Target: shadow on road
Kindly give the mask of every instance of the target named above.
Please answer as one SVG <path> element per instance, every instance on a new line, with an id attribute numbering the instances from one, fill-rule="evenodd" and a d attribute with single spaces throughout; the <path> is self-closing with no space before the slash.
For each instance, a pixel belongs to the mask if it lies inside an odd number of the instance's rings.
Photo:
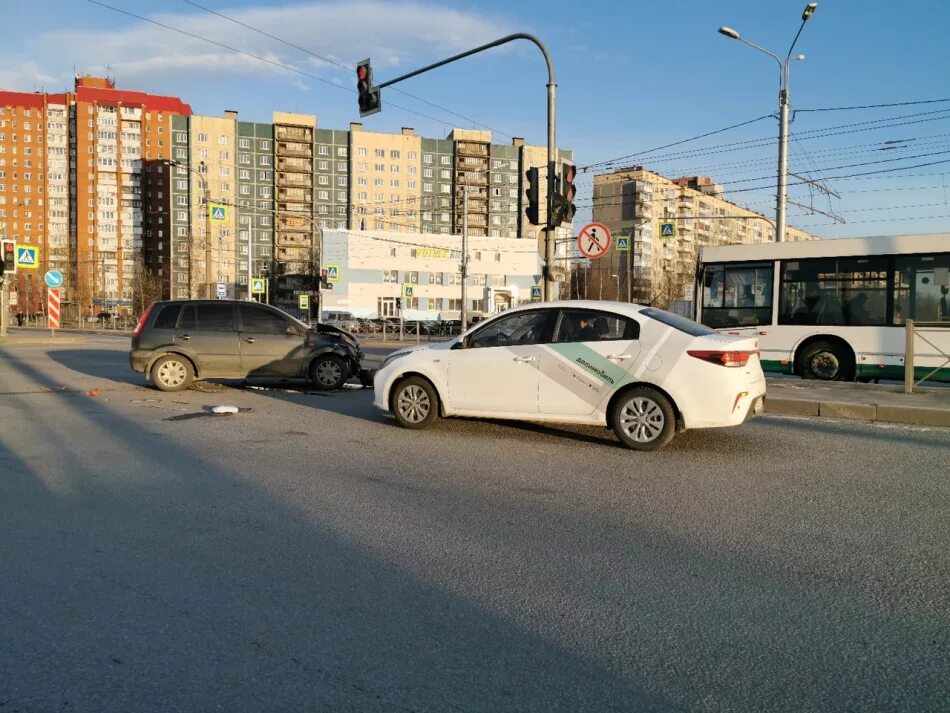
<path id="1" fill-rule="evenodd" d="M 58 417 L 82 430 L 83 448 L 74 434 L 51 425 L 37 397 L 7 396 L 34 448 L 0 432 L 0 631 L 0 703 L 12 710 L 330 710 L 400 711 L 485 710 L 667 710 L 677 707 L 592 659 L 561 646 L 459 592 L 446 591 L 355 542 L 329 525 L 338 513 L 297 509 L 219 463 L 257 461 L 256 446 L 230 438 L 224 421 L 193 449 L 154 422 L 133 422 L 102 400 L 72 398 L 56 403 Z M 105 378 L 129 378 L 91 351 L 55 355 L 61 365 Z M 21 379 L 45 384 L 51 380 L 20 357 L 10 360 Z M 342 405 L 347 394 L 311 403 Z M 313 477 L 328 477 L 314 460 Z M 214 455 L 226 440 L 228 455 Z"/>

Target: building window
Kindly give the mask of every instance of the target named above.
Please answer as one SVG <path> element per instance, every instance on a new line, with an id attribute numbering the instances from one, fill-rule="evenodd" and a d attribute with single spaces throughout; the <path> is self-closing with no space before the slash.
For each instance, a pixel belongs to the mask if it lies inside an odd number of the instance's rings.
<path id="1" fill-rule="evenodd" d="M 318 148 L 318 154 L 321 155 L 329 155 L 329 149 L 328 147 L 324 145 L 320 145 Z"/>
<path id="2" fill-rule="evenodd" d="M 206 133 L 198 133 L 198 142 L 205 143 L 207 142 L 208 138 Z"/>
<path id="3" fill-rule="evenodd" d="M 240 138 L 239 141 L 239 148 L 245 149 L 249 149 L 250 147 L 250 139 L 246 138 Z"/>
<path id="4" fill-rule="evenodd" d="M 383 283 L 398 283 L 398 270 L 383 270 Z"/>
<path id="5" fill-rule="evenodd" d="M 374 153 L 377 158 L 384 158 L 385 156 L 385 151 L 384 149 L 380 149 L 376 148 Z"/>
<path id="6" fill-rule="evenodd" d="M 228 143 L 228 136 L 226 135 L 219 135 L 219 137 L 218 141 L 219 145 L 227 145 Z"/>
<path id="7" fill-rule="evenodd" d="M 319 162 L 318 160 L 318 169 L 321 170 L 328 170 L 328 161 L 324 160 L 320 160 Z"/>
<path id="8" fill-rule="evenodd" d="M 337 156 L 342 157 L 346 157 L 348 153 L 348 149 L 345 147 L 338 147 L 337 150 Z"/>
<path id="9" fill-rule="evenodd" d="M 451 165 L 451 157 L 447 155 L 442 155 L 440 158 L 440 163 L 444 165 Z"/>
<path id="10" fill-rule="evenodd" d="M 358 149 L 358 156 L 364 157 L 367 156 L 367 150 L 365 147 L 361 147 L 359 148 Z"/>
<path id="11" fill-rule="evenodd" d="M 336 167 L 338 172 L 342 171 L 346 171 L 347 167 L 347 163 L 338 161 Z"/>
<path id="12" fill-rule="evenodd" d="M 426 192 L 432 192 L 433 190 L 433 185 L 432 183 L 424 182 L 423 185 L 423 191 Z"/>
<path id="13" fill-rule="evenodd" d="M 345 176 L 340 176 L 337 181 L 337 185 L 343 187 L 347 186 L 347 177 Z"/>
<path id="14" fill-rule="evenodd" d="M 433 155 L 431 154 L 424 154 L 423 157 L 423 163 L 428 164 L 434 163 L 433 162 Z"/>
<path id="15" fill-rule="evenodd" d="M 239 160 L 238 158 L 240 164 L 249 165 L 251 164 L 251 158 L 250 154 L 245 154 L 241 153 L 243 154 L 239 154 Z"/>
<path id="16" fill-rule="evenodd" d="M 430 285 L 443 285 L 443 273 L 440 272 L 436 273 L 430 272 L 428 276 L 428 281 Z"/>
<path id="17" fill-rule="evenodd" d="M 328 176 L 323 175 L 319 175 L 321 176 L 318 176 L 318 184 L 321 185 L 329 185 L 329 180 Z"/>

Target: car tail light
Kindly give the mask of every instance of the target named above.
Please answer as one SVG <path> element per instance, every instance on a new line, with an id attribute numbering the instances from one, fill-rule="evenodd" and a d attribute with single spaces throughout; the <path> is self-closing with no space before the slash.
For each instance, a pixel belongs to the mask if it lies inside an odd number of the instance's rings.
<path id="1" fill-rule="evenodd" d="M 136 326 L 132 336 L 135 337 L 139 336 L 140 333 L 151 312 L 154 307 L 154 303 L 152 303 L 141 316 Z"/>
<path id="2" fill-rule="evenodd" d="M 732 350 L 728 351 L 710 350 L 687 350 L 689 355 L 702 360 L 728 367 L 744 367 L 752 356 L 757 355 L 758 351 L 738 351 Z"/>

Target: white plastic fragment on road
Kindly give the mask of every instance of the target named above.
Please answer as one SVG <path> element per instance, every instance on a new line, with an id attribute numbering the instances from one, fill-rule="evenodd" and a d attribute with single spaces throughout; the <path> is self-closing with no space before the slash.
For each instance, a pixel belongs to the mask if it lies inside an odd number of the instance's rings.
<path id="1" fill-rule="evenodd" d="M 213 414 L 220 415 L 239 413 L 238 407 L 230 405 L 220 405 L 212 408 L 211 410 Z"/>

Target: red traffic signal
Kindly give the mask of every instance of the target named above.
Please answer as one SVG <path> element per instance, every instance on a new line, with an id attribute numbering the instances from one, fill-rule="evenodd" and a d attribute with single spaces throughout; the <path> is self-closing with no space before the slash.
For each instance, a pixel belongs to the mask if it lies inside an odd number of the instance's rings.
<path id="1" fill-rule="evenodd" d="M 11 240 L 2 240 L 2 264 L 0 264 L 0 275 L 5 274 L 16 274 L 15 241 Z"/>
<path id="2" fill-rule="evenodd" d="M 373 76 L 370 58 L 358 63 L 356 70 L 357 79 L 358 101 L 359 109 L 361 117 L 375 113 L 381 110 L 381 105 L 380 90 L 373 85 Z"/>

